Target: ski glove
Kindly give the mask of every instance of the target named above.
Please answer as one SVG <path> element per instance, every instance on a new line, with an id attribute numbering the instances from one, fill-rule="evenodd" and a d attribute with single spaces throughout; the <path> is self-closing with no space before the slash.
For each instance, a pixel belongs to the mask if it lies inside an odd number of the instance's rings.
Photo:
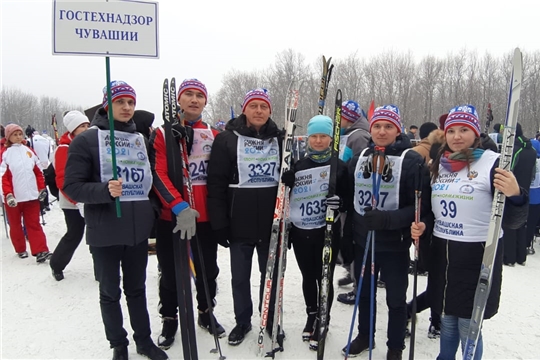
<path id="1" fill-rule="evenodd" d="M 188 207 L 181 211 L 176 217 L 176 225 L 174 229 L 173 228 L 173 233 L 180 231 L 180 238 L 187 240 L 191 239 L 196 233 L 196 219 L 200 216 L 198 212 L 194 209 Z"/>
<path id="2" fill-rule="evenodd" d="M 6 197 L 6 204 L 10 207 L 15 207 L 17 206 L 17 202 L 13 195 L 12 194 L 8 194 Z"/>
<path id="3" fill-rule="evenodd" d="M 214 233 L 214 237 L 219 245 L 223 246 L 225 248 L 229 248 L 230 246 L 229 239 L 228 241 L 230 230 L 228 227 L 219 230 L 215 230 Z"/>
<path id="4" fill-rule="evenodd" d="M 283 173 L 281 179 L 282 183 L 286 185 L 287 187 L 291 188 L 294 186 L 295 180 L 295 172 L 292 170 L 288 170 L 284 172 Z"/>
<path id="5" fill-rule="evenodd" d="M 48 194 L 46 189 L 43 189 L 39 192 L 38 199 L 40 202 L 44 201 L 47 196 L 47 194 Z"/>
<path id="6" fill-rule="evenodd" d="M 341 198 L 337 195 L 335 195 L 326 198 L 326 206 L 332 210 L 338 210 L 342 207 L 343 203 Z"/>
<path id="7" fill-rule="evenodd" d="M 381 230 L 388 229 L 389 225 L 389 216 L 388 212 L 375 209 L 371 207 L 366 207 L 364 217 L 365 224 L 368 230 Z"/>

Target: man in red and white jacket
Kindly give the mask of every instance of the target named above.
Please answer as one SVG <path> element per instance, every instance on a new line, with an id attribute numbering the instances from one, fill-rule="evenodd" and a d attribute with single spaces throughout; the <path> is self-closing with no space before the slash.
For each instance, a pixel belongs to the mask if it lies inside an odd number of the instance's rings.
<path id="1" fill-rule="evenodd" d="M 182 212 L 198 214 L 196 229 L 198 241 L 191 241 L 196 275 L 196 281 L 198 317 L 198 324 L 212 334 L 208 305 L 203 283 L 201 267 L 198 255 L 198 246 L 201 246 L 212 305 L 215 304 L 216 281 L 219 271 L 217 264 L 217 242 L 211 228 L 207 212 L 207 189 L 206 182 L 208 161 L 215 136 L 220 132 L 202 121 L 202 113 L 207 101 L 207 91 L 205 85 L 197 79 L 185 79 L 178 88 L 178 102 L 183 115 L 183 124 L 177 124 L 173 132 L 188 132 L 189 166 L 189 174 L 191 178 L 193 195 L 193 204 L 185 197 L 187 184 L 183 184 L 183 193 L 179 192 L 173 185 L 168 172 L 164 127 L 160 127 L 151 135 L 149 155 L 152 168 L 154 189 L 160 198 L 163 208 L 156 229 L 156 251 L 161 270 L 159 286 L 160 305 L 159 311 L 163 319 L 163 328 L 157 344 L 166 349 L 172 345 L 178 326 L 177 313 L 178 309 L 173 250 L 173 233 L 174 223 L 172 219 L 173 214 L 178 217 Z M 219 337 L 225 336 L 225 330 L 216 320 L 216 332 Z M 178 141 L 177 135 L 174 141 Z"/>

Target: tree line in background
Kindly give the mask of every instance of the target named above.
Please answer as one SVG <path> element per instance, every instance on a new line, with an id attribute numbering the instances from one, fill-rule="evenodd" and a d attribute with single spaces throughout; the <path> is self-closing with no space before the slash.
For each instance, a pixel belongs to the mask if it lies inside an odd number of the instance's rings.
<path id="1" fill-rule="evenodd" d="M 400 109 L 404 126 L 417 125 L 430 121 L 438 124 L 438 117 L 457 105 L 468 103 L 476 106 L 482 125 L 485 121 L 488 102 L 492 104 L 494 123 L 503 123 L 506 113 L 508 86 L 511 74 L 512 50 L 498 59 L 487 53 L 480 57 L 475 51 L 462 50 L 443 59 L 430 56 L 425 57 L 419 62 L 415 62 L 411 52 L 403 53 L 389 52 L 365 59 L 354 53 L 343 59 L 333 59 L 334 68 L 326 101 L 325 114 L 333 117 L 335 92 L 339 88 L 343 91 L 344 100 L 356 100 L 366 112 L 372 99 L 376 105 L 395 103 Z M 215 124 L 219 120 L 230 120 L 232 107 L 236 115 L 240 114 L 243 97 L 250 88 L 265 87 L 270 91 L 273 109 L 272 117 L 280 126 L 284 126 L 285 102 L 287 89 L 291 80 L 295 76 L 303 81 L 300 91 L 300 100 L 297 114 L 298 134 L 305 134 L 308 120 L 317 113 L 322 70 L 322 58 L 316 59 L 310 65 L 302 54 L 289 49 L 276 54 L 275 63 L 261 71 L 245 71 L 233 70 L 223 76 L 221 89 L 211 96 L 204 115 L 205 120 Z M 56 114 L 59 132 L 64 130 L 61 115 L 64 110 L 84 110 L 81 106 L 66 103 L 57 98 L 43 96 L 39 97 L 17 89 L 3 88 L 1 94 L 1 123 L 14 122 L 24 126 L 31 124 L 38 131 L 46 130 L 52 134 L 51 115 Z M 524 69 L 521 93 L 519 120 L 526 135 L 532 138 L 540 128 L 540 50 L 530 53 L 524 51 Z"/>
<path id="2" fill-rule="evenodd" d="M 395 104 L 400 108 L 402 121 L 407 128 L 411 125 L 419 125 L 425 122 L 438 123 L 439 116 L 446 113 L 454 106 L 467 103 L 476 106 L 481 122 L 484 127 L 488 103 L 492 104 L 494 123 L 504 123 L 506 114 L 508 87 L 511 75 L 513 49 L 498 59 L 488 53 L 480 57 L 475 51 L 463 50 L 442 59 L 431 56 L 424 57 L 419 63 L 414 61 L 412 53 L 389 52 L 365 59 L 354 53 L 343 59 L 333 59 L 334 68 L 326 101 L 325 114 L 332 117 L 334 110 L 334 97 L 338 88 L 342 90 L 344 100 L 356 100 L 366 112 L 372 99 L 376 105 Z M 236 115 L 240 114 L 243 97 L 247 90 L 258 87 L 265 87 L 270 91 L 273 109 L 272 117 L 281 127 L 284 123 L 286 90 L 294 75 L 303 80 L 297 117 L 298 134 L 305 134 L 308 120 L 317 113 L 322 70 L 322 57 L 311 64 L 307 63 L 303 55 L 289 49 L 276 55 L 275 63 L 263 71 L 231 71 L 224 76 L 221 89 L 211 97 L 204 117 L 211 122 L 230 119 L 231 105 Z M 521 94 L 519 120 L 526 135 L 533 137 L 540 128 L 540 51 L 529 53 L 524 50 L 523 67 L 524 71 Z"/>
<path id="3" fill-rule="evenodd" d="M 60 135 L 66 131 L 62 121 L 62 113 L 66 110 L 84 110 L 82 106 L 78 105 L 69 104 L 57 98 L 45 96 L 38 97 L 35 95 L 13 88 L 2 88 L 0 104 L 1 108 L 1 121 L 4 126 L 8 123 L 12 122 L 17 124 L 25 129 L 27 125 L 32 125 L 33 128 L 41 133 L 46 130 L 49 135 L 54 138 L 54 132 L 52 124 L 52 115 L 56 114 L 57 126 Z"/>

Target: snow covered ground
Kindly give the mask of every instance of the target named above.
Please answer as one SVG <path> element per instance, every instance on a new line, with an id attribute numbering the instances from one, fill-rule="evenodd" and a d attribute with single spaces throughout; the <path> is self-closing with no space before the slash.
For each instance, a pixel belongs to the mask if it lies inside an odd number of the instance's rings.
<path id="1" fill-rule="evenodd" d="M 53 279 L 48 265 L 37 265 L 34 258 L 18 259 L 2 225 L 1 232 L 1 297 L 2 307 L 1 330 L 1 359 L 110 359 L 112 354 L 105 337 L 100 315 L 98 299 L 98 285 L 93 276 L 92 261 L 86 245 L 81 245 L 65 272 L 65 279 L 59 283 Z M 526 267 L 504 268 L 502 301 L 498 315 L 485 323 L 484 330 L 485 351 L 483 359 L 540 359 L 540 253 L 529 257 Z M 301 341 L 301 333 L 305 320 L 305 311 L 301 289 L 301 276 L 292 253 L 289 252 L 284 294 L 284 328 L 286 332 L 285 351 L 276 355 L 277 359 L 316 359 L 316 354 L 308 349 L 308 344 Z M 331 313 L 332 321 L 326 345 L 326 359 L 342 359 L 341 348 L 346 344 L 353 308 L 336 301 Z M 219 264 L 222 272 L 219 277 L 216 316 L 228 332 L 234 327 L 234 318 L 230 285 L 229 255 L 227 249 L 219 248 Z M 161 326 L 157 310 L 158 299 L 157 282 L 157 258 L 151 255 L 148 266 L 147 295 L 154 340 L 158 336 Z M 252 321 L 254 328 L 241 345 L 234 347 L 227 345 L 226 338 L 221 340 L 222 350 L 227 359 L 253 359 L 257 357 L 256 328 L 259 323 L 259 316 L 254 314 Z M 419 314 L 417 328 L 416 359 L 434 359 L 438 353 L 438 340 L 427 339 L 429 311 Z M 373 359 L 386 359 L 386 327 L 387 315 L 384 289 L 378 289 L 377 346 L 373 353 Z M 45 230 L 51 252 L 65 231 L 64 215 L 55 203 L 51 210 L 46 216 Z M 217 355 L 208 352 L 213 348 L 213 338 L 201 329 L 197 328 L 199 359 L 217 359 Z M 179 334 L 173 347 L 167 351 L 171 359 L 182 359 L 181 343 Z M 254 264 L 252 276 L 252 294 L 255 299 L 257 293 L 258 273 Z M 132 339 L 129 350 L 131 359 L 142 359 L 136 352 Z M 425 288 L 426 277 L 419 277 L 419 293 Z M 126 309 L 125 313 L 125 327 L 131 335 Z M 335 279 L 340 278 L 343 270 L 338 267 Z M 337 289 L 336 293 L 350 291 L 348 287 Z M 412 277 L 410 277 L 409 298 L 412 291 Z M 409 357 L 407 348 L 404 352 L 404 359 Z M 358 359 L 368 359 L 366 354 Z"/>

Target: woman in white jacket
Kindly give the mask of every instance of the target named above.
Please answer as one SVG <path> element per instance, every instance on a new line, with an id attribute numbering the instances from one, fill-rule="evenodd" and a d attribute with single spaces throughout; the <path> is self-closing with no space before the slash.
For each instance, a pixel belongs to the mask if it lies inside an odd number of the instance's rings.
<path id="1" fill-rule="evenodd" d="M 40 202 L 47 194 L 44 178 L 39 165 L 39 160 L 35 153 L 23 143 L 23 129 L 17 124 L 8 124 L 5 129 L 6 140 L 5 147 L 2 152 L 2 161 L 0 167 L 0 173 L 2 181 L 2 191 L 5 197 L 6 211 L 10 226 L 10 237 L 16 252 L 20 258 L 27 258 L 26 241 L 21 220 L 23 220 L 25 225 L 32 255 L 36 257 L 36 262 L 41 263 L 50 258 L 45 235 L 39 221 L 40 211 Z"/>

